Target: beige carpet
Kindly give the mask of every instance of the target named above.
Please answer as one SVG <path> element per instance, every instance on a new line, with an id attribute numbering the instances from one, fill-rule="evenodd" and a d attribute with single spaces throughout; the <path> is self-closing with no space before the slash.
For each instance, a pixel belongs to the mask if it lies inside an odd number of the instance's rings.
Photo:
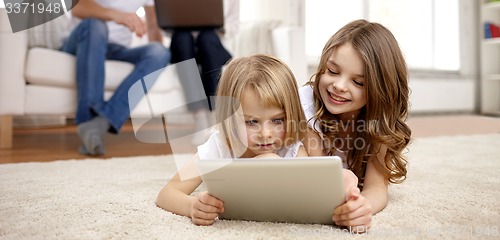
<path id="1" fill-rule="evenodd" d="M 154 203 L 157 193 L 175 170 L 175 164 L 169 156 L 137 157 L 104 160 L 70 160 L 45 163 L 24 163 L 0 165 L 0 239 L 316 239 L 346 239 L 364 237 L 350 234 L 329 226 L 235 221 L 218 221 L 213 226 L 201 227 L 192 224 L 189 218 L 173 215 L 156 207 Z M 471 238 L 499 239 L 500 211 L 500 134 L 463 136 L 415 139 L 408 154 L 411 162 L 408 179 L 404 184 L 390 186 L 389 206 L 374 217 L 373 227 L 367 235 L 368 238 L 388 239 Z"/>

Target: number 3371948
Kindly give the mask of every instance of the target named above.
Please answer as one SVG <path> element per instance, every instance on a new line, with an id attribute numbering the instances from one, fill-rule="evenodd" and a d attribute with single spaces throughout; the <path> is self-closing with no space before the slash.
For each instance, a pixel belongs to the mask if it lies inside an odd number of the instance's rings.
<path id="1" fill-rule="evenodd" d="M 30 14 L 40 13 L 38 14 L 47 13 L 59 13 L 62 11 L 62 7 L 61 3 L 47 3 L 41 2 L 39 3 L 5 3 L 5 8 L 8 14 L 12 13 L 19 14 Z"/>

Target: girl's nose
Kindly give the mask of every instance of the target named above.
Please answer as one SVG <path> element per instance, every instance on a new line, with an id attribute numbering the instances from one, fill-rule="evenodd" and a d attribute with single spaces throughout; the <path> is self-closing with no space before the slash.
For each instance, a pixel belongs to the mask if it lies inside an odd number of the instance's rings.
<path id="1" fill-rule="evenodd" d="M 263 138 L 268 138 L 272 137 L 272 131 L 271 126 L 268 126 L 271 124 L 264 124 L 263 123 L 262 128 L 260 131 L 260 137 Z"/>
<path id="2" fill-rule="evenodd" d="M 339 79 L 333 82 L 333 87 L 339 91 L 343 92 L 347 91 L 347 87 L 346 86 L 347 80 L 346 80 L 342 78 L 340 79 Z"/>

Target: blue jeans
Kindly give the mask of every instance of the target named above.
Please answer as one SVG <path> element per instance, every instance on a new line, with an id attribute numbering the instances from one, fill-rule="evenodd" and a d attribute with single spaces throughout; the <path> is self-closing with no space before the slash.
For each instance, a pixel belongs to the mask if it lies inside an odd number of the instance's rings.
<path id="1" fill-rule="evenodd" d="M 136 106 L 129 106 L 128 93 L 130 87 L 137 81 L 155 71 L 165 67 L 170 62 L 171 56 L 170 51 L 159 43 L 154 43 L 134 48 L 127 48 L 120 45 L 108 43 L 108 31 L 106 23 L 103 20 L 91 19 L 85 19 L 76 27 L 65 41 L 61 50 L 76 56 L 76 75 L 78 98 L 78 103 L 75 121 L 78 124 L 88 121 L 98 115 L 107 119 L 110 125 L 109 131 L 113 133 L 118 133 L 124 123 L 130 115 L 130 110 Z M 105 63 L 106 59 L 125 61 L 135 65 L 134 69 L 121 83 L 115 91 L 112 97 L 108 101 L 104 101 Z"/>
<path id="2" fill-rule="evenodd" d="M 212 109 L 214 108 L 213 103 L 210 103 L 210 96 L 215 96 L 222 68 L 232 57 L 222 44 L 219 37 L 214 29 L 210 29 L 206 30 L 200 30 L 196 39 L 192 36 L 191 31 L 183 30 L 175 30 L 172 36 L 170 48 L 172 53 L 172 63 L 176 63 L 190 59 L 195 58 L 201 69 L 201 78 L 205 93 L 209 101 L 209 105 L 205 104 L 192 104 L 188 105 L 188 110 L 193 111 L 208 106 Z M 180 82 L 183 88 L 187 101 L 190 102 L 191 89 L 195 86 L 199 86 L 199 84 L 190 82 L 189 79 L 181 79 Z"/>

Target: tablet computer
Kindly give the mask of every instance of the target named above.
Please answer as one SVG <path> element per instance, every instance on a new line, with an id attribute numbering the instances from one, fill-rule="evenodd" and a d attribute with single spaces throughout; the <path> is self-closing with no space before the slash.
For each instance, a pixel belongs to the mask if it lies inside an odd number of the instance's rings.
<path id="1" fill-rule="evenodd" d="M 201 176 L 209 194 L 223 201 L 225 210 L 218 218 L 222 219 L 279 222 L 323 224 L 333 224 L 332 217 L 335 208 L 344 202 L 344 190 L 342 164 L 340 157 L 303 157 L 301 158 L 257 159 L 201 159 L 197 163 Z"/>

